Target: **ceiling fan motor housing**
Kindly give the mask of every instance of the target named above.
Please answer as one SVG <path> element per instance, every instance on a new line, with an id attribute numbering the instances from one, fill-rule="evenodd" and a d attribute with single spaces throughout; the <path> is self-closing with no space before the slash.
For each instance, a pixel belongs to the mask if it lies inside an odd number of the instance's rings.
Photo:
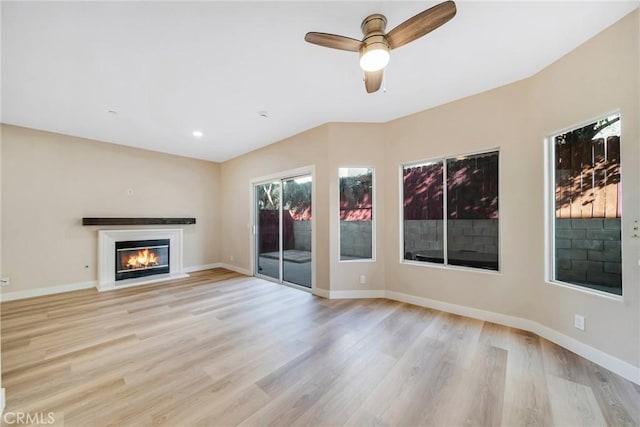
<path id="1" fill-rule="evenodd" d="M 361 27 L 365 40 L 368 35 L 380 34 L 384 36 L 387 20 L 385 16 L 381 14 L 373 14 L 366 17 L 362 22 Z"/>

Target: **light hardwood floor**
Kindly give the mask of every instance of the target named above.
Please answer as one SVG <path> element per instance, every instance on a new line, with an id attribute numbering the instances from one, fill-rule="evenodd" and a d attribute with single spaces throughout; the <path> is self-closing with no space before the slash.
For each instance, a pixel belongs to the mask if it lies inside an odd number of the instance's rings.
<path id="1" fill-rule="evenodd" d="M 640 388 L 610 372 L 533 334 L 455 315 L 386 300 L 328 300 L 261 280 L 218 269 L 193 274 L 190 278 L 155 285 L 103 293 L 87 290 L 2 304 L 2 383 L 8 395 L 5 412 L 53 413 L 59 426 L 125 425 L 156 425 L 179 426 L 202 425 L 360 425 L 509 426 L 640 425 Z"/>

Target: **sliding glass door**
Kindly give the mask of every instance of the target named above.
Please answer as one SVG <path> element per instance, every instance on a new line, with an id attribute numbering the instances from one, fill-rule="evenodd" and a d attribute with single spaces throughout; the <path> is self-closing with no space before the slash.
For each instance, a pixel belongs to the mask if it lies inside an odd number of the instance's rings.
<path id="1" fill-rule="evenodd" d="M 311 288 L 312 266 L 311 230 L 312 208 L 311 202 L 312 194 L 312 175 L 305 175 L 272 181 L 255 185 L 254 191 L 256 204 L 255 233 L 256 262 L 255 274 L 267 278 L 274 279 L 280 283 L 292 284 Z"/>
<path id="2" fill-rule="evenodd" d="M 276 181 L 257 185 L 255 187 L 256 206 L 257 210 L 256 219 L 256 269 L 255 273 L 260 275 L 279 280 L 281 276 L 280 265 L 281 250 L 280 243 L 280 205 L 281 181 Z"/>
<path id="3" fill-rule="evenodd" d="M 311 288 L 311 175 L 287 179 L 282 181 L 283 196 L 282 201 L 282 244 L 283 248 L 282 267 L 282 280 L 291 283 Z"/>

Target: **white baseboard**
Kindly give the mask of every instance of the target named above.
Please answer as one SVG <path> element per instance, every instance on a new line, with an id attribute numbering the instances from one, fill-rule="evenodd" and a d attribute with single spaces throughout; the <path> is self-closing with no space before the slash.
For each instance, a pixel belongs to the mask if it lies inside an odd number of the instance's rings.
<path id="1" fill-rule="evenodd" d="M 526 319 L 474 308 L 440 301 L 392 291 L 386 291 L 386 296 L 388 299 L 420 306 L 435 309 L 446 312 L 490 322 L 525 330 L 529 330 L 531 321 Z"/>
<path id="2" fill-rule="evenodd" d="M 333 299 L 357 299 L 380 298 L 385 298 L 386 294 L 385 290 L 359 290 L 331 291 L 321 290 L 329 296 L 319 295 L 326 298 Z"/>
<path id="3" fill-rule="evenodd" d="M 220 263 L 219 262 L 218 267 L 224 268 L 235 272 L 249 276 L 250 276 L 254 275 L 247 269 L 233 265 L 224 263 Z"/>
<path id="4" fill-rule="evenodd" d="M 188 273 L 200 271 L 217 268 L 219 268 L 222 266 L 221 263 L 211 263 L 209 264 L 199 265 L 187 267 L 184 267 L 182 271 L 185 273 Z"/>
<path id="5" fill-rule="evenodd" d="M 552 329 L 535 321 L 512 316 L 439 301 L 392 291 L 386 291 L 386 298 L 434 309 L 507 326 L 531 332 L 575 353 L 635 383 L 640 385 L 640 368 L 602 351 Z"/>
<path id="6" fill-rule="evenodd" d="M 170 280 L 188 277 L 187 273 L 176 276 L 173 276 L 160 279 L 156 278 L 143 282 L 137 282 L 134 284 L 122 284 L 118 286 L 106 286 L 100 287 L 96 280 L 91 281 L 74 283 L 26 290 L 22 291 L 5 292 L 5 291 L 0 292 L 0 302 L 5 302 L 68 292 L 92 288 L 96 288 L 100 291 L 105 291 L 117 289 L 122 289 L 133 286 L 156 282 L 164 280 Z M 183 273 L 186 273 L 222 267 L 243 274 L 250 275 L 248 271 L 234 266 L 220 263 L 212 263 L 208 264 L 188 267 L 183 268 Z"/>
<path id="7" fill-rule="evenodd" d="M 314 295 L 328 299 L 330 299 L 330 291 L 324 289 L 316 288 L 312 290 L 312 292 Z"/>
<path id="8" fill-rule="evenodd" d="M 591 361 L 639 385 L 640 385 L 640 368 L 617 358 L 609 354 L 575 339 L 536 322 L 532 322 L 535 327 L 529 330 L 538 335 Z"/>
<path id="9" fill-rule="evenodd" d="M 217 262 L 219 263 L 214 263 L 194 266 L 188 267 L 183 268 L 183 272 L 189 273 L 192 272 L 200 271 L 217 268 L 222 268 L 242 274 L 249 276 L 252 276 L 251 272 L 247 269 L 246 269 L 229 264 L 223 263 Z"/>
<path id="10" fill-rule="evenodd" d="M 95 288 L 98 282 L 94 280 L 93 281 L 81 282 L 33 289 L 21 291 L 5 292 L 0 293 L 0 301 L 4 302 L 30 298 L 48 295 L 63 293 L 91 288 Z"/>

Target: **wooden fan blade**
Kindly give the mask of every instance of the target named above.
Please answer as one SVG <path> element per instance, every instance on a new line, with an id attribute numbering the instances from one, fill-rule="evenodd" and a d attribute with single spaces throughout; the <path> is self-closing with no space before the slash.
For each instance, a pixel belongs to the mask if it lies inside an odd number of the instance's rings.
<path id="1" fill-rule="evenodd" d="M 400 47 L 425 35 L 441 26 L 450 20 L 455 16 L 457 10 L 454 1 L 447 1 L 430 8 L 420 13 L 400 24 L 387 34 L 386 39 L 391 49 Z"/>
<path id="2" fill-rule="evenodd" d="M 353 51 L 358 52 L 362 44 L 362 41 L 347 37 L 338 35 L 315 32 L 310 32 L 305 35 L 305 39 L 307 42 L 325 47 L 348 51 Z"/>
<path id="3" fill-rule="evenodd" d="M 375 92 L 379 90 L 381 86 L 383 77 L 383 69 L 378 71 L 372 72 L 365 72 L 365 85 L 367 93 L 371 93 Z"/>

